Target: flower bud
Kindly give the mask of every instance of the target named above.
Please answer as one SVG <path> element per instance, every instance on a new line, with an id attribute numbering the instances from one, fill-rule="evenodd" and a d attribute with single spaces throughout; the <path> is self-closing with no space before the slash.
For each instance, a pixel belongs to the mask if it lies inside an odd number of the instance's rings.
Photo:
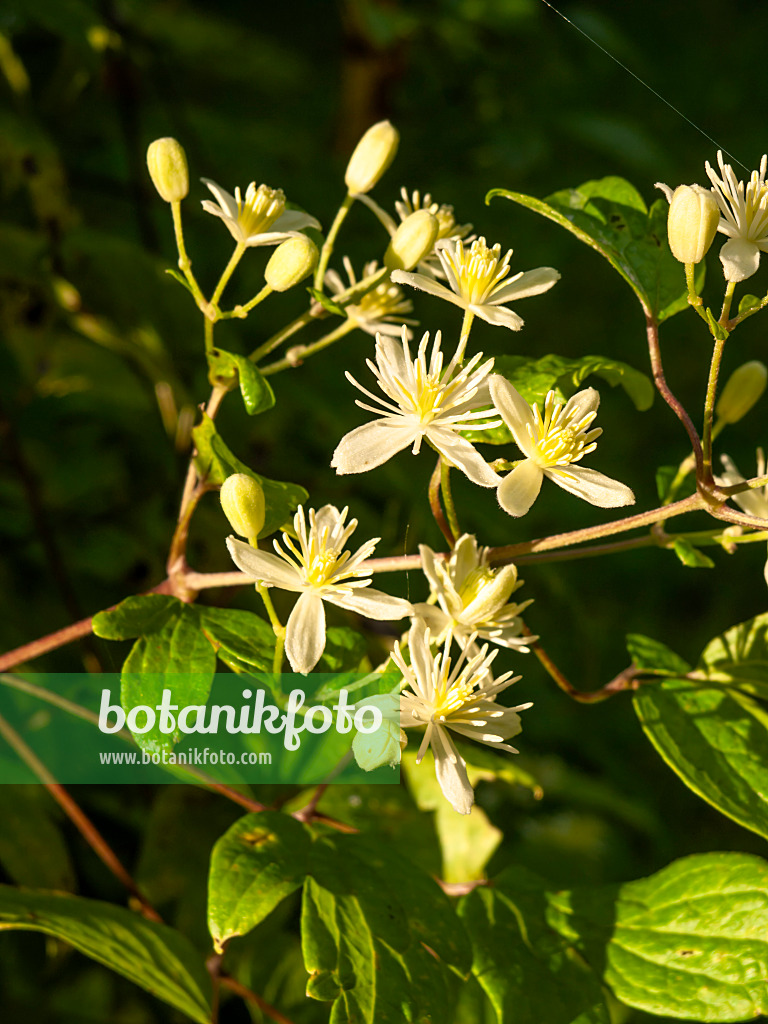
<path id="1" fill-rule="evenodd" d="M 316 245 L 305 234 L 286 240 L 275 249 L 265 268 L 265 281 L 276 292 L 283 292 L 293 287 L 311 274 L 318 261 L 319 255 Z"/>
<path id="2" fill-rule="evenodd" d="M 188 169 L 185 151 L 176 138 L 166 137 L 152 141 L 147 152 L 147 163 L 151 179 L 161 198 L 167 202 L 180 201 L 187 196 L 189 189 Z"/>
<path id="3" fill-rule="evenodd" d="M 395 270 L 410 271 L 432 251 L 439 232 L 439 223 L 436 217 L 422 208 L 409 215 L 400 225 L 393 236 L 384 256 L 384 264 L 390 271 Z"/>
<path id="4" fill-rule="evenodd" d="M 727 424 L 735 423 L 745 416 L 761 397 L 768 382 L 768 370 L 764 364 L 758 361 L 750 361 L 737 368 L 728 380 L 716 405 L 717 418 Z"/>
<path id="5" fill-rule="evenodd" d="M 671 199 L 668 217 L 668 236 L 670 248 L 675 258 L 685 264 L 696 264 L 701 261 L 713 242 L 720 219 L 720 212 L 716 198 L 712 191 L 697 185 L 680 185 L 674 192 Z"/>
<path id="6" fill-rule="evenodd" d="M 235 533 L 249 540 L 256 538 L 265 524 L 265 501 L 262 487 L 254 478 L 246 474 L 235 474 L 228 477 L 221 486 L 220 499 L 223 510 Z"/>
<path id="7" fill-rule="evenodd" d="M 372 125 L 364 134 L 358 143 L 349 161 L 345 176 L 345 183 L 349 192 L 353 194 L 364 194 L 370 191 L 377 183 L 391 164 L 397 151 L 399 140 L 399 133 L 388 120 Z"/>

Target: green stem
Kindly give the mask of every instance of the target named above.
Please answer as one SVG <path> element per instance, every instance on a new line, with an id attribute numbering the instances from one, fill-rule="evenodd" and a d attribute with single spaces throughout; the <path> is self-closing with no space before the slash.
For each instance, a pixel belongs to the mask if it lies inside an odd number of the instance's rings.
<path id="1" fill-rule="evenodd" d="M 705 486 L 713 483 L 712 459 L 713 420 L 718 378 L 726 337 L 716 337 L 710 366 L 705 403 L 702 447 L 703 459 L 703 481 Z"/>
<path id="2" fill-rule="evenodd" d="M 735 282 L 729 281 L 727 285 L 722 308 L 720 317 L 718 323 L 723 327 L 727 327 L 732 302 L 735 290 Z"/>
<path id="3" fill-rule="evenodd" d="M 452 494 L 450 479 L 450 465 L 441 457 L 440 461 L 441 473 L 440 481 L 442 494 L 448 523 L 450 530 L 457 540 L 461 535 Z"/>
<path id="4" fill-rule="evenodd" d="M 234 251 L 226 267 L 221 276 L 211 299 L 211 306 L 216 307 L 221 296 L 231 276 L 241 259 L 247 247 L 245 243 L 239 242 L 236 246 Z"/>
<path id="5" fill-rule="evenodd" d="M 205 310 L 208 304 L 199 286 L 191 269 L 192 264 L 187 254 L 183 234 L 180 201 L 173 201 L 171 205 L 178 257 L 178 265 L 189 285 L 193 295 L 200 309 Z"/>
<path id="6" fill-rule="evenodd" d="M 325 274 L 329 260 L 334 248 L 336 236 L 354 201 L 354 196 L 348 192 L 338 211 L 321 250 L 314 277 L 314 288 L 321 290 L 323 286 Z"/>
<path id="7" fill-rule="evenodd" d="M 311 356 L 326 348 L 357 328 L 357 323 L 348 319 L 337 328 L 321 339 L 309 345 L 299 346 L 290 351 L 291 355 L 264 367 L 261 372 L 264 377 L 281 371 L 288 368 L 294 368 Z"/>
<path id="8" fill-rule="evenodd" d="M 285 327 L 272 336 L 264 343 L 253 351 L 248 358 L 253 362 L 258 363 L 260 359 L 271 352 L 285 340 L 300 330 L 314 319 L 311 309 L 306 311 Z"/>
<path id="9" fill-rule="evenodd" d="M 265 285 L 261 290 L 254 298 L 244 305 L 237 305 L 231 311 L 224 313 L 219 313 L 217 319 L 229 319 L 236 318 L 245 319 L 252 309 L 253 309 L 274 291 L 269 285 Z"/>
<path id="10" fill-rule="evenodd" d="M 696 311 L 699 316 L 708 323 L 706 315 L 703 309 L 703 302 L 701 296 L 697 293 L 695 285 L 695 264 L 685 264 L 685 270 L 688 293 L 688 302 Z"/>

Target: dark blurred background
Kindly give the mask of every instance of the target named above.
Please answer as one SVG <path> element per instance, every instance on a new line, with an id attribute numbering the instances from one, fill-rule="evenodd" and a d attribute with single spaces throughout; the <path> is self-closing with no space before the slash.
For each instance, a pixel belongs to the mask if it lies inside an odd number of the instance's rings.
<path id="1" fill-rule="evenodd" d="M 549 294 L 518 305 L 527 325 L 519 335 L 478 322 L 471 343 L 489 354 L 605 354 L 648 370 L 643 323 L 635 296 L 604 261 L 554 225 L 501 199 L 484 206 L 487 189 L 500 186 L 540 196 L 608 173 L 625 176 L 652 202 L 655 181 L 705 183 L 704 160 L 714 161 L 718 148 L 540 0 L 293 0 L 288 4 L 175 0 L 6 0 L 0 11 L 0 523 L 3 650 L 16 646 L 159 582 L 188 457 L 174 445 L 172 416 L 164 423 L 156 395 L 170 390 L 177 410 L 207 397 L 200 318 L 188 295 L 162 271 L 176 262 L 169 212 L 145 174 L 145 148 L 156 136 L 175 135 L 187 149 L 192 183 L 184 209 L 187 246 L 203 288 L 210 291 L 232 249 L 228 232 L 200 209 L 204 175 L 232 190 L 253 180 L 278 187 L 328 227 L 343 193 L 343 167 L 358 137 L 371 123 L 389 117 L 402 132 L 399 156 L 374 195 L 389 210 L 402 185 L 430 192 L 491 242 L 514 248 L 513 271 L 555 265 L 563 279 Z M 593 708 L 570 704 L 530 657 L 514 659 L 524 676 L 515 697 L 536 700 L 522 735 L 531 768 L 543 773 L 548 800 L 514 824 L 508 804 L 487 806 L 510 835 L 498 862 L 517 858 L 560 880 L 630 878 L 697 849 L 758 848 L 758 841 L 697 801 L 656 757 L 641 732 L 627 697 Z M 731 556 L 710 548 L 717 570 L 683 568 L 671 552 L 646 549 L 607 559 L 525 566 L 528 621 L 576 687 L 597 688 L 628 664 L 623 634 L 637 631 L 664 641 L 691 661 L 717 632 L 766 610 L 763 545 L 752 545 Z M 233 451 L 260 472 L 306 485 L 313 504 L 350 504 L 363 536 L 382 535 L 378 554 L 413 552 L 420 541 L 440 545 L 424 499 L 432 460 L 404 455 L 365 477 L 335 478 L 328 461 L 341 435 L 363 420 L 343 369 L 365 381 L 372 340 L 359 331 L 303 367 L 275 378 L 276 408 L 250 421 L 232 396 L 218 422 Z M 725 37 L 721 2 L 610 3 L 561 1 L 561 11 L 751 170 L 766 147 L 761 102 L 768 6 L 731 0 Z M 639 414 L 625 395 L 602 385 L 604 436 L 591 464 L 633 486 L 640 510 L 655 504 L 654 468 L 686 457 L 685 434 L 662 402 Z M 488 544 L 508 543 L 612 518 L 549 486 L 527 518 L 515 523 L 460 479 L 455 488 L 462 523 Z M 709 359 L 709 338 L 691 312 L 670 320 L 661 333 L 668 381 L 699 419 Z M 217 339 L 227 348 L 247 353 L 303 308 L 302 288 L 266 302 L 261 315 L 217 327 Z M 194 523 L 190 561 L 199 570 L 228 570 L 223 515 L 210 495 Z M 387 239 L 367 209 L 356 207 L 345 225 L 333 265 L 348 252 L 356 265 L 381 255 Z M 38 664 L 52 670 L 119 669 L 119 648 L 95 641 L 62 649 Z M 722 436 L 721 445 L 750 476 L 756 445 L 766 443 L 764 403 Z M 747 359 L 764 358 L 764 320 L 756 316 L 737 332 L 725 352 L 725 375 Z M 456 337 L 461 315 L 454 307 L 421 295 L 415 301 L 422 327 Z M 249 251 L 226 296 L 244 302 L 260 288 L 267 250 Z M 423 582 L 413 575 L 377 581 L 424 599 Z M 712 253 L 706 299 L 719 307 L 723 277 Z M 256 608 L 252 594 L 204 595 Z M 706 529 L 708 520 L 687 517 L 679 527 Z M 764 268 L 747 289 L 765 289 Z"/>

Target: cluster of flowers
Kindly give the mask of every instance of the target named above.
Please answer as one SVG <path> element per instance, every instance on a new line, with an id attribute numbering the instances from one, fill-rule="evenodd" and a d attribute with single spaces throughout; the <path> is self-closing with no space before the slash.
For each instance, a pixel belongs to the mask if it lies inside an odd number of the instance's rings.
<path id="1" fill-rule="evenodd" d="M 344 309 L 346 317 L 376 338 L 374 360 L 368 360 L 380 396 L 346 375 L 367 400 L 356 403 L 376 417 L 341 438 L 330 463 L 340 475 L 371 471 L 408 446 L 417 455 L 424 442 L 478 486 L 495 488 L 500 505 L 513 517 L 527 513 L 546 478 L 595 505 L 614 508 L 635 501 L 627 486 L 578 464 L 594 448 L 601 431 L 593 428 L 600 395 L 592 388 L 581 391 L 563 405 L 550 392 L 540 413 L 480 353 L 464 358 L 473 317 L 519 332 L 524 320 L 506 304 L 547 291 L 560 277 L 552 267 L 510 275 L 511 252 L 469 235 L 472 225 L 457 225 L 451 208 L 405 190 L 395 208 L 399 224 L 367 195 L 393 158 L 398 135 L 387 121 L 368 130 L 352 156 L 345 176 L 349 194 L 372 208 L 392 237 L 384 260 L 387 276 Z M 234 527 L 248 542 L 229 537 L 227 546 L 236 565 L 261 585 L 300 594 L 286 624 L 285 653 L 294 672 L 309 673 L 318 663 L 326 646 L 325 602 L 374 620 L 412 619 L 411 630 L 390 656 L 403 676 L 387 759 L 397 761 L 409 726 L 426 727 L 416 761 L 431 747 L 440 786 L 457 812 L 469 813 L 474 798 L 465 763 L 448 731 L 512 752 L 507 741 L 521 730 L 518 712 L 531 705 L 508 708 L 495 703 L 497 695 L 518 679 L 507 672 L 494 680 L 489 643 L 527 653 L 521 613 L 530 602 L 516 603 L 510 598 L 521 585 L 514 565 L 491 568 L 486 552 L 469 533 L 460 537 L 447 557 L 420 545 L 421 562 L 431 590 L 430 602 L 414 604 L 373 589 L 365 564 L 379 539 L 369 540 L 353 554 L 345 547 L 358 522 L 332 506 L 296 512 L 293 537 L 286 531 L 271 553 L 257 549 L 257 531 L 240 512 L 252 500 L 248 478 L 233 477 L 222 488 L 222 503 Z M 219 203 L 204 202 L 207 211 L 222 218 L 239 245 L 280 244 L 289 232 L 317 224 L 306 215 L 286 214 L 281 193 L 251 184 L 243 200 L 206 181 Z M 410 286 L 451 302 L 465 312 L 461 336 L 451 360 L 444 359 L 441 335 L 424 334 L 414 355 L 410 349 L 412 321 L 403 317 L 413 309 L 400 286 Z M 489 464 L 462 433 L 494 428 L 505 421 L 524 457 L 503 477 Z M 333 270 L 326 271 L 323 281 L 335 297 L 359 285 L 350 260 L 343 259 L 349 285 Z M 359 281 L 373 280 L 380 268 L 368 262 Z"/>

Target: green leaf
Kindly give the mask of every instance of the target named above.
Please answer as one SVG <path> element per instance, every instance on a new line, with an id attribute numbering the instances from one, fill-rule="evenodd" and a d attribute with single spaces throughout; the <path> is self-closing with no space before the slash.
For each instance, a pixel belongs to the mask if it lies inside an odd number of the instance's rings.
<path id="1" fill-rule="evenodd" d="M 311 297 L 317 302 L 329 313 L 346 318 L 346 314 L 344 310 L 341 306 L 320 290 L 308 286 L 307 290 Z"/>
<path id="2" fill-rule="evenodd" d="M 485 866 L 504 838 L 502 832 L 492 824 L 483 810 L 478 806 L 474 806 L 470 815 L 461 815 L 456 813 L 443 794 L 434 772 L 423 766 L 416 766 L 415 752 L 405 750 L 402 756 L 401 765 L 414 798 L 421 811 L 434 811 L 435 825 L 442 852 L 442 868 L 440 876 L 445 882 L 465 882 L 485 877 Z"/>
<path id="3" fill-rule="evenodd" d="M 171 703 L 179 706 L 202 705 L 206 703 L 213 680 L 216 662 L 215 650 L 202 631 L 199 611 L 196 607 L 177 602 L 178 606 L 157 631 L 148 633 L 137 640 L 123 665 L 121 676 L 121 704 L 126 713 L 140 704 L 153 708 L 161 702 L 164 688 L 172 691 Z M 168 734 L 160 731 L 160 716 L 156 715 L 155 725 L 147 732 L 133 734 L 139 747 L 152 753 L 171 750 L 181 737 L 178 731 Z M 144 715 L 139 718 L 140 725 L 144 724 Z"/>
<path id="4" fill-rule="evenodd" d="M 740 298 L 738 309 L 739 316 L 748 310 L 761 306 L 761 299 L 754 295 L 750 294 L 745 294 Z"/>
<path id="5" fill-rule="evenodd" d="M 333 673 L 340 672 L 355 672 L 360 669 L 360 665 L 366 655 L 367 649 L 365 638 L 358 632 L 347 627 L 329 627 L 326 632 L 326 645 L 316 671 Z"/>
<path id="6" fill-rule="evenodd" d="M 56 808 L 48 793 L 40 786 L 5 785 L 0 785 L 0 862 L 13 880 L 20 885 L 69 890 L 75 889 L 75 875 L 64 838 L 54 815 Z"/>
<path id="7" fill-rule="evenodd" d="M 248 415 L 256 415 L 274 406 L 275 398 L 273 390 L 254 363 L 245 356 L 216 348 L 208 355 L 209 377 L 211 384 L 228 384 L 238 379 L 242 397 Z"/>
<path id="8" fill-rule="evenodd" d="M 708 644 L 700 657 L 699 671 L 709 680 L 736 687 L 763 700 L 768 700 L 768 612 L 731 628 Z"/>
<path id="9" fill-rule="evenodd" d="M 549 923 L 573 944 L 623 1003 L 649 1013 L 699 1021 L 744 1021 L 768 1012 L 768 864 L 760 858 L 738 853 L 717 853 L 684 857 L 650 877 L 621 885 L 585 888 L 550 895 Z"/>
<path id="10" fill-rule="evenodd" d="M 129 596 L 114 608 L 97 613 L 94 617 L 92 626 L 94 634 L 104 639 L 119 641 L 133 638 L 158 631 L 172 614 L 179 610 L 181 603 L 177 598 L 158 594 Z"/>
<path id="11" fill-rule="evenodd" d="M 217 952 L 221 952 L 225 943 L 235 936 L 244 935 L 257 925 L 287 896 L 301 886 L 308 871 L 312 837 L 306 827 L 288 815 L 272 810 L 247 815 L 234 824 L 217 842 L 212 851 L 208 893 L 208 925 Z"/>
<path id="12" fill-rule="evenodd" d="M 128 979 L 200 1024 L 210 1022 L 210 981 L 201 958 L 183 935 L 164 925 L 151 922 L 126 909 L 99 901 L 43 891 L 22 890 L 0 885 L 0 930 L 26 930 L 42 932 L 69 943 L 82 953 Z"/>
<path id="13" fill-rule="evenodd" d="M 471 938 L 474 952 L 473 971 L 494 1006 L 499 1024 L 606 1024 L 610 1021 L 598 979 L 570 950 L 567 942 L 549 927 L 546 920 L 547 896 L 545 883 L 524 867 L 516 866 L 506 870 L 495 879 L 492 888 L 477 888 L 460 903 L 459 913 Z"/>
<path id="14" fill-rule="evenodd" d="M 681 679 L 671 679 L 641 687 L 633 697 L 635 710 L 646 734 L 660 755 L 688 787 L 720 811 L 748 829 L 768 838 L 768 766 L 765 755 L 768 745 L 768 713 L 750 697 L 717 684 Z"/>
<path id="15" fill-rule="evenodd" d="M 664 502 L 670 493 L 672 483 L 676 479 L 679 467 L 675 466 L 661 466 L 656 469 L 655 479 L 658 496 L 660 502 Z"/>
<path id="16" fill-rule="evenodd" d="M 233 455 L 218 433 L 212 420 L 204 413 L 202 423 L 193 429 L 193 438 L 197 452 L 195 460 L 199 471 L 211 484 L 221 484 L 229 476 L 235 473 L 245 473 L 257 481 L 264 490 L 266 510 L 265 524 L 260 533 L 259 538 L 272 534 L 284 524 L 299 505 L 308 498 L 308 492 L 300 485 L 271 480 L 257 474 Z"/>
<path id="17" fill-rule="evenodd" d="M 714 568 L 715 562 L 684 538 L 678 537 L 673 542 L 672 547 L 675 553 L 684 566 L 697 568 Z"/>
<path id="18" fill-rule="evenodd" d="M 195 295 L 189 283 L 183 275 L 178 271 L 172 268 L 166 268 L 165 273 L 169 275 L 186 289 L 190 294 Z"/>
<path id="19" fill-rule="evenodd" d="M 493 189 L 486 195 L 486 203 L 497 196 L 505 197 L 536 212 L 560 225 L 603 256 L 632 288 L 647 314 L 661 322 L 688 307 L 686 282 L 682 265 L 673 257 L 669 249 L 666 226 L 668 205 L 664 199 L 657 200 L 649 211 L 637 190 L 624 179 L 613 176 L 586 182 L 574 189 L 562 190 L 542 200 L 504 189 Z M 696 270 L 696 286 L 699 293 L 703 287 L 705 270 L 703 261 Z"/>
<path id="20" fill-rule="evenodd" d="M 569 359 L 552 354 L 537 358 L 521 355 L 496 357 L 493 370 L 508 379 L 528 403 L 542 405 L 548 391 L 554 390 L 558 401 L 565 402 L 589 375 L 599 376 L 612 386 L 621 385 L 639 410 L 644 411 L 651 406 L 654 396 L 653 385 L 647 376 L 622 362 L 598 355 L 585 356 L 579 359 Z M 509 428 L 504 423 L 491 430 L 462 432 L 469 440 L 494 444 L 510 443 L 513 439 Z"/>
<path id="21" fill-rule="evenodd" d="M 275 635 L 271 626 L 257 615 L 247 611 L 236 609 L 227 609 L 198 606 L 201 628 L 223 661 L 225 655 L 261 672 L 272 672 L 275 646 Z"/>
<path id="22" fill-rule="evenodd" d="M 665 645 L 658 641 L 639 634 L 628 634 L 626 638 L 627 649 L 635 666 L 653 673 L 666 674 L 686 674 L 690 669 L 688 663 Z"/>
<path id="23" fill-rule="evenodd" d="M 369 842 L 357 836 L 333 836 L 315 841 L 310 875 L 305 882 L 302 912 L 302 949 L 309 978 L 307 994 L 315 999 L 334 1000 L 330 1018 L 333 1024 L 400 1024 L 404 1021 L 443 1021 L 451 1018 L 455 1001 L 458 976 L 467 975 L 472 956 L 464 930 L 446 896 L 429 876 L 379 843 Z"/>

